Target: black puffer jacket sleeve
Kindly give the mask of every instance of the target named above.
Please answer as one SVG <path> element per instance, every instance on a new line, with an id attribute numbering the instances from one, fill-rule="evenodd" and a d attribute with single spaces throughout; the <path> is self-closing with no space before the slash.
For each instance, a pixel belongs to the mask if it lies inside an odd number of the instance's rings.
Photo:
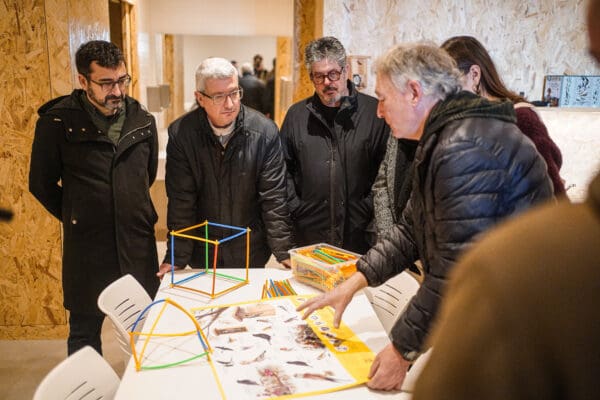
<path id="1" fill-rule="evenodd" d="M 267 129 L 264 160 L 261 167 L 257 189 L 264 223 L 268 233 L 267 240 L 272 252 L 278 261 L 282 261 L 290 257 L 287 251 L 293 247 L 290 215 L 287 202 L 286 183 L 286 170 L 281 142 L 276 126 L 272 123 Z"/>
<path id="2" fill-rule="evenodd" d="M 424 264 L 425 276 L 421 287 L 391 331 L 391 338 L 394 345 L 402 354 L 421 351 L 432 321 L 437 312 L 447 275 L 455 263 L 458 256 L 484 232 L 506 217 L 552 197 L 552 187 L 546 172 L 546 165 L 531 142 L 523 134 L 510 132 L 517 127 L 495 120 L 471 119 L 451 123 L 446 129 L 451 135 L 441 134 L 437 144 L 432 152 L 427 152 L 428 142 L 422 145 L 426 149 L 417 155 L 412 197 L 401 222 L 392 229 L 388 237 L 382 240 L 361 259 L 358 266 L 371 286 L 380 284 L 403 270 L 409 262 L 421 257 Z M 430 161 L 425 169 L 424 157 Z M 488 129 L 489 135 L 483 135 Z"/>
<path id="3" fill-rule="evenodd" d="M 168 140 L 166 149 L 167 155 L 165 183 L 168 200 L 167 220 L 170 230 L 182 229 L 197 221 L 197 203 L 198 191 L 195 180 L 196 175 L 191 169 L 188 156 L 189 144 L 184 135 L 180 132 L 182 121 L 180 118 L 168 127 Z M 191 260 L 193 251 L 194 241 L 176 238 L 175 266 L 185 267 Z M 167 243 L 169 250 L 163 262 L 171 263 L 170 241 Z"/>

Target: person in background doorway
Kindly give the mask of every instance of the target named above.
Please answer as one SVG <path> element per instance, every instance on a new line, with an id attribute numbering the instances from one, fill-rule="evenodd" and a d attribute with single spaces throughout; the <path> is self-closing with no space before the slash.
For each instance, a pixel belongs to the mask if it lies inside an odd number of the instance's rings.
<path id="1" fill-rule="evenodd" d="M 167 224 L 169 231 L 178 230 L 207 221 L 216 223 L 250 228 L 250 267 L 264 267 L 272 252 L 278 261 L 289 267 L 288 250 L 293 247 L 288 207 L 286 203 L 285 165 L 277 126 L 262 114 L 241 104 L 242 91 L 239 86 L 237 71 L 227 60 L 220 58 L 208 58 L 201 63 L 196 72 L 196 97 L 199 108 L 177 119 L 168 128 L 168 137 L 165 181 L 168 200 Z M 177 237 L 175 241 L 174 265 L 178 268 L 188 266 L 205 267 L 205 243 Z M 232 240 L 219 245 L 218 266 L 238 268 L 246 267 L 246 240 Z M 171 247 L 169 246 L 159 273 L 159 278 L 171 270 Z M 216 231 L 220 237 L 210 236 L 215 240 L 231 235 L 231 232 Z M 208 258 L 212 260 L 214 246 L 210 246 Z"/>
<path id="2" fill-rule="evenodd" d="M 376 93 L 379 99 L 378 113 L 384 117 L 395 137 L 420 141 L 414 160 L 415 169 L 412 175 L 412 194 L 399 222 L 357 262 L 357 272 L 330 292 L 307 301 L 298 309 L 306 309 L 305 318 L 316 309 L 331 305 L 335 309 L 334 326 L 338 326 L 344 311 L 356 291 L 366 286 L 377 286 L 406 269 L 419 258 L 422 262 L 424 271 L 423 283 L 391 330 L 391 343 L 377 355 L 372 365 L 368 385 L 372 389 L 392 390 L 400 388 L 410 363 L 426 350 L 424 340 L 438 311 L 447 276 L 459 255 L 483 233 L 499 222 L 552 197 L 552 190 L 544 162 L 532 143 L 518 130 L 512 102 L 492 102 L 468 92 L 460 91 L 459 72 L 453 59 L 437 46 L 425 44 L 404 44 L 393 48 L 376 62 Z"/>
<path id="3" fill-rule="evenodd" d="M 160 282 L 155 275 L 158 268 L 154 230 L 157 214 L 151 201 L 149 189 L 156 177 L 158 162 L 158 137 L 154 118 L 142 105 L 127 95 L 131 78 L 127 70 L 122 52 L 113 44 L 105 41 L 91 41 L 79 47 L 75 56 L 80 88 L 68 95 L 53 99 L 40 108 L 32 149 L 29 182 L 30 191 L 50 213 L 63 223 L 63 262 L 62 277 L 65 308 L 69 310 L 68 355 L 89 344 L 101 354 L 101 329 L 104 316 L 97 306 L 97 298 L 104 288 L 125 274 L 132 274 L 153 298 Z"/>
<path id="4" fill-rule="evenodd" d="M 597 398 L 600 371 L 600 313 L 597 306 L 600 302 L 600 173 L 589 184 L 587 202 L 580 204 L 562 202 L 539 208 L 491 232 L 460 261 L 455 270 L 435 328 L 428 342 L 434 346 L 430 358 L 415 386 L 414 399 L 491 399 L 561 399 L 580 400 Z M 590 0 L 587 17 L 590 53 L 600 64 L 600 0 Z"/>
<path id="5" fill-rule="evenodd" d="M 549 174 L 553 183 L 555 196 L 565 196 L 565 187 L 559 173 L 562 163 L 562 156 L 559 148 L 550 137 L 546 127 L 532 105 L 521 96 L 507 89 L 499 75 L 493 62 L 488 52 L 478 40 L 469 36 L 457 36 L 449 39 L 440 46 L 453 57 L 463 75 L 461 79 L 463 89 L 477 94 L 490 100 L 510 100 L 514 105 L 517 117 L 517 125 L 522 132 L 533 141 L 536 147 L 546 162 Z"/>
<path id="6" fill-rule="evenodd" d="M 253 62 L 254 76 L 258 79 L 264 82 L 266 82 L 268 71 L 264 68 L 263 63 L 263 59 L 262 55 L 258 54 L 256 54 L 253 59 Z"/>
<path id="7" fill-rule="evenodd" d="M 377 102 L 375 98 L 358 92 L 349 78 L 345 49 L 335 37 L 323 37 L 308 44 L 305 50 L 305 62 L 315 89 L 314 95 L 293 105 L 288 111 L 282 126 L 281 133 L 288 170 L 288 190 L 296 240 L 299 246 L 323 242 L 359 253 L 367 251 L 373 241 L 374 231 L 369 226 L 373 218 L 373 203 L 371 189 L 384 153 L 389 130 L 384 120 L 377 117 Z"/>
<path id="8" fill-rule="evenodd" d="M 239 80 L 239 84 L 243 91 L 243 96 L 241 99 L 242 104 L 264 114 L 266 113 L 266 108 L 264 103 L 266 90 L 265 83 L 260 80 L 253 75 L 253 66 L 249 63 L 243 63 L 241 67 L 241 77 Z"/>
<path id="9" fill-rule="evenodd" d="M 241 73 L 240 73 L 238 64 L 236 60 L 231 60 L 230 62 L 238 72 L 238 76 L 241 76 Z"/>
<path id="10" fill-rule="evenodd" d="M 275 118 L 274 114 L 275 92 L 275 86 L 276 64 L 276 58 L 273 58 L 272 64 L 273 66 L 272 70 L 267 74 L 266 86 L 264 102 L 265 109 L 265 113 L 269 118 L 273 119 Z"/>

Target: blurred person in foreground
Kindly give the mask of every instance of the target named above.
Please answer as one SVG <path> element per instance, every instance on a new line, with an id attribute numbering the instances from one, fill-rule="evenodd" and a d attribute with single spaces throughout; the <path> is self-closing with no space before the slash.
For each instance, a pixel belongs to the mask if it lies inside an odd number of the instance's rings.
<path id="1" fill-rule="evenodd" d="M 590 183 L 587 201 L 581 204 L 560 203 L 546 205 L 516 219 L 491 232 L 461 260 L 455 269 L 434 330 L 428 343 L 433 346 L 431 356 L 416 384 L 413 399 L 571 399 L 573 400 L 599 398 L 598 378 L 600 374 L 600 262 L 600 173 Z M 590 52 L 600 63 L 600 0 L 591 0 L 588 12 L 588 23 Z"/>
<path id="2" fill-rule="evenodd" d="M 524 97 L 506 88 L 496 69 L 494 62 L 484 46 L 475 38 L 468 36 L 457 36 L 449 39 L 443 43 L 441 47 L 448 52 L 456 62 L 459 69 L 463 74 L 460 81 L 464 90 L 469 91 L 491 100 L 509 100 L 514 104 L 517 120 L 516 124 L 523 133 L 532 140 L 538 151 L 543 157 L 547 165 L 549 175 L 552 180 L 555 196 L 565 196 L 565 190 L 564 183 L 560 176 L 559 172 L 562 165 L 562 155 L 560 150 L 549 135 L 546 127 L 532 104 L 526 101 Z"/>
<path id="3" fill-rule="evenodd" d="M 288 250 L 292 247 L 291 226 L 286 198 L 285 166 L 277 126 L 262 114 L 241 104 L 243 92 L 238 83 L 237 71 L 230 62 L 221 58 L 209 58 L 202 61 L 196 72 L 196 87 L 195 96 L 199 107 L 176 120 L 168 127 L 168 135 L 165 182 L 168 200 L 167 223 L 169 231 L 182 229 L 206 221 L 251 229 L 250 240 L 250 267 L 264 267 L 272 252 L 278 261 L 290 267 Z M 174 258 L 176 268 L 205 266 L 205 243 L 176 236 Z M 221 267 L 244 268 L 246 259 L 246 240 L 230 240 L 222 243 L 219 247 L 217 264 Z M 171 270 L 171 247 L 169 245 L 158 275 L 160 277 Z M 235 234 L 229 229 L 210 229 L 219 236 L 210 236 L 214 241 Z M 209 260 L 213 257 L 214 246 L 209 246 Z"/>
<path id="4" fill-rule="evenodd" d="M 50 213 L 62 223 L 63 233 L 62 279 L 65 308 L 69 310 L 68 355 L 89 344 L 101 354 L 101 331 L 104 315 L 97 307 L 97 298 L 104 288 L 122 276 L 132 274 L 153 298 L 160 283 L 155 275 L 158 267 L 154 226 L 158 218 L 150 197 L 149 189 L 156 177 L 158 162 L 158 137 L 154 117 L 138 102 L 127 95 L 131 78 L 127 71 L 123 54 L 116 45 L 105 41 L 90 41 L 80 46 L 75 55 L 80 87 L 69 95 L 56 98 L 40 107 L 32 149 L 29 182 L 30 191 Z"/>
<path id="5" fill-rule="evenodd" d="M 552 186 L 543 160 L 531 142 L 518 130 L 514 110 L 511 102 L 493 102 L 460 89 L 460 74 L 453 59 L 439 47 L 427 44 L 405 44 L 393 48 L 376 62 L 376 93 L 379 99 L 378 113 L 389 124 L 394 137 L 420 140 L 415 156 L 411 198 L 402 215 L 402 219 L 357 263 L 358 272 L 332 291 L 308 301 L 298 309 L 306 309 L 304 318 L 316 309 L 331 305 L 335 309 L 334 326 L 338 326 L 344 311 L 355 292 L 366 286 L 376 286 L 401 272 L 418 259 L 423 262 L 424 282 L 390 332 L 391 342 L 375 358 L 367 385 L 373 389 L 391 390 L 400 389 L 409 366 L 425 349 L 424 342 L 438 309 L 447 276 L 459 255 L 484 232 L 503 220 L 552 197 Z"/>

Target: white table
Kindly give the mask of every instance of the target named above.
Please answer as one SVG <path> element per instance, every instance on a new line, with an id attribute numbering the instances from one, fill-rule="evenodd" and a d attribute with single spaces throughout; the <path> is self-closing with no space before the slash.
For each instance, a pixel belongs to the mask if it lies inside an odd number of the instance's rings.
<path id="1" fill-rule="evenodd" d="M 209 366 L 202 360 L 164 369 L 136 371 L 133 359 L 131 359 L 127 366 L 115 398 L 119 400 L 144 399 L 190 399 L 194 398 L 211 399 L 221 399 L 218 388 Z M 164 277 L 155 300 L 170 298 L 187 309 L 209 305 L 229 304 L 249 300 L 260 299 L 262 287 L 267 277 L 275 280 L 290 279 L 294 288 L 298 294 L 318 293 L 315 289 L 294 280 L 290 271 L 270 268 L 250 269 L 249 284 L 211 300 L 208 296 L 178 288 L 170 288 L 170 276 Z M 364 294 L 360 291 L 349 305 L 343 317 L 344 322 L 376 353 L 389 343 L 389 339 Z M 369 390 L 364 384 L 350 389 L 306 398 L 358 400 L 369 399 L 407 399 L 411 397 L 406 393 L 383 393 Z M 226 269 L 219 272 L 240 277 L 245 277 L 245 270 Z M 161 306 L 157 306 L 149 310 L 148 321 L 153 321 Z M 176 272 L 176 281 L 192 274 L 189 270 Z M 172 314 L 165 311 L 162 317 L 163 322 L 168 322 Z M 194 287 L 194 283 L 200 284 L 199 280 L 186 281 L 186 286 Z"/>

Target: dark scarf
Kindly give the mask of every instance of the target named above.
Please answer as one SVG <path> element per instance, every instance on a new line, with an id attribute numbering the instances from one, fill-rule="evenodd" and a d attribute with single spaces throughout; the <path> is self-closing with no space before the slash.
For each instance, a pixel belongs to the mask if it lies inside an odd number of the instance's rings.
<path id="1" fill-rule="evenodd" d="M 508 122 L 516 123 L 516 116 L 512 102 L 508 100 L 500 101 L 491 101 L 467 91 L 462 91 L 456 94 L 448 96 L 445 100 L 438 102 L 432 109 L 425 124 L 423 136 L 420 141 L 422 142 L 429 136 L 439 131 L 450 122 L 467 118 L 493 118 L 502 120 Z"/>

